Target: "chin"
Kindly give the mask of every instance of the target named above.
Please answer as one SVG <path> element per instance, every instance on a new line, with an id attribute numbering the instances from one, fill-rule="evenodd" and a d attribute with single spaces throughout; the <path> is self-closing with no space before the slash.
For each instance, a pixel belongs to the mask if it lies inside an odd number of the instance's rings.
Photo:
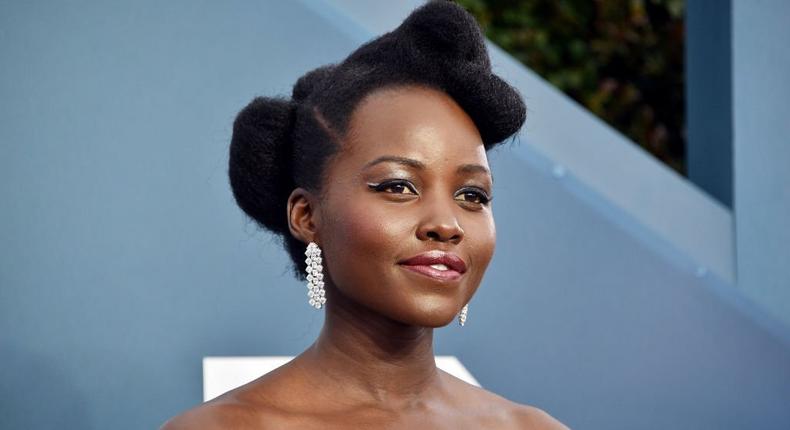
<path id="1" fill-rule="evenodd" d="M 441 304 L 431 303 L 427 303 L 420 306 L 418 305 L 414 310 L 408 323 L 417 326 L 432 328 L 438 328 L 446 326 L 453 322 L 456 318 L 460 309 L 455 303 L 448 304 L 448 303 Z"/>
<path id="2" fill-rule="evenodd" d="M 440 320 L 434 320 L 426 322 L 426 324 L 422 325 L 423 327 L 432 328 L 439 328 L 447 326 L 452 323 L 456 319 L 456 315 L 453 315 L 449 318 L 448 318 Z"/>

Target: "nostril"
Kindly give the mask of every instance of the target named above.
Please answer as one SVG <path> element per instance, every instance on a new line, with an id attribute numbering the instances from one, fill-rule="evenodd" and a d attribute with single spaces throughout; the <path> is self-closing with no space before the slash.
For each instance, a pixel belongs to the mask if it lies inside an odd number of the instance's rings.
<path id="1" fill-rule="evenodd" d="M 434 231 L 431 231 L 427 233 L 427 235 L 428 237 L 435 240 L 439 240 L 439 235 L 438 233 Z"/>

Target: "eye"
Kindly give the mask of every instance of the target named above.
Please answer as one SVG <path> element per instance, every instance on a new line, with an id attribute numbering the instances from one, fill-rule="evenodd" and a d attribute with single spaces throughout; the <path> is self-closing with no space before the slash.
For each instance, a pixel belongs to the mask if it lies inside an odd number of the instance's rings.
<path id="1" fill-rule="evenodd" d="M 394 194 L 412 194 L 416 195 L 417 193 L 414 187 L 410 182 L 403 180 L 393 180 L 391 181 L 387 181 L 377 184 L 373 183 L 369 183 L 368 187 L 378 192 L 384 192 Z"/>
<path id="2" fill-rule="evenodd" d="M 486 193 L 484 191 L 477 188 L 465 188 L 460 190 L 455 196 L 455 199 L 463 202 L 476 204 L 481 205 L 486 205 L 490 202 L 492 198 Z"/>

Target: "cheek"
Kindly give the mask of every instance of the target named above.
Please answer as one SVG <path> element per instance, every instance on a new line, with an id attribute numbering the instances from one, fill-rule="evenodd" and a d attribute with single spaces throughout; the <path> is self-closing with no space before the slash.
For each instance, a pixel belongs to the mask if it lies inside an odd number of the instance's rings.
<path id="1" fill-rule="evenodd" d="M 490 249 L 489 254 L 489 261 L 495 250 L 496 244 L 496 228 L 495 223 L 493 217 L 491 217 L 489 223 L 488 233 L 487 242 Z"/>
<path id="2" fill-rule="evenodd" d="M 469 247 L 470 257 L 474 265 L 477 266 L 478 278 L 482 278 L 483 273 L 492 259 L 496 244 L 496 233 L 495 224 L 492 216 L 487 216 L 482 219 L 476 220 L 470 224 L 469 234 L 467 234 L 467 243 Z"/>
<path id="3" fill-rule="evenodd" d="M 322 229 L 322 238 L 326 245 L 327 267 L 335 284 L 345 291 L 357 285 L 365 285 L 376 281 L 389 266 L 396 263 L 398 245 L 408 238 L 411 230 L 407 220 L 402 217 L 395 216 L 387 205 L 380 202 L 373 204 L 359 197 L 356 201 L 350 199 L 331 207 L 325 224 Z"/>

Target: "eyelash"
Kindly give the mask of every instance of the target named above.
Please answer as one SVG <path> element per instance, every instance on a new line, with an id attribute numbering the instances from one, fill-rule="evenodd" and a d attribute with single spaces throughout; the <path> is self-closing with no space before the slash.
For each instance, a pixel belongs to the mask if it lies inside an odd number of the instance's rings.
<path id="1" fill-rule="evenodd" d="M 405 180 L 391 180 L 376 184 L 377 183 L 369 183 L 368 187 L 377 192 L 386 192 L 385 190 L 389 189 L 394 186 L 402 186 L 409 189 L 412 193 L 417 194 L 414 186 L 409 182 Z M 460 195 L 465 195 L 469 193 L 475 194 L 479 202 L 463 200 L 464 202 L 482 205 L 487 205 L 492 201 L 493 197 L 487 195 L 483 190 L 476 187 L 464 187 L 456 195 L 456 197 Z M 391 193 L 394 194 L 403 194 L 401 193 Z"/>

